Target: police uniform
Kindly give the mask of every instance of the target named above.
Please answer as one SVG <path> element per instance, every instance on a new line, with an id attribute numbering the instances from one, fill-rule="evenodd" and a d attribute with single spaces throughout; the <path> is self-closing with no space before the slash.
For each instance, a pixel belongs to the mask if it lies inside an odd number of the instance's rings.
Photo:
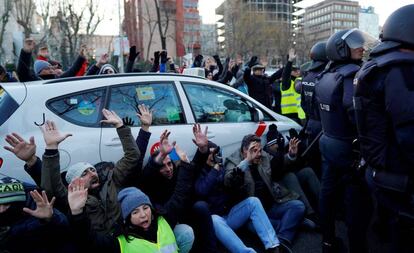
<path id="1" fill-rule="evenodd" d="M 315 91 L 316 100 L 318 104 L 323 133 L 319 143 L 322 156 L 322 174 L 320 198 L 320 211 L 323 239 L 323 252 L 337 252 L 341 250 L 335 237 L 335 222 L 338 200 L 345 200 L 346 214 L 350 252 L 366 252 L 366 245 L 365 232 L 368 225 L 365 219 L 355 211 L 356 205 L 369 201 L 368 198 L 361 198 L 364 194 L 354 187 L 346 179 L 352 175 L 352 165 L 354 161 L 352 149 L 352 144 L 357 136 L 353 104 L 353 80 L 360 67 L 361 61 L 351 59 L 351 44 L 356 48 L 363 47 L 363 44 L 357 45 L 348 39 L 365 37 L 365 34 L 357 29 L 339 31 L 331 36 L 326 45 L 327 56 L 330 61 L 324 71 L 318 76 Z M 344 190 L 346 195 L 341 194 Z"/>
<path id="2" fill-rule="evenodd" d="M 414 53 L 414 32 L 410 30 L 414 24 L 414 20 L 412 16 L 414 12 L 414 5 L 407 5 L 393 12 L 384 25 L 383 35 L 384 41 L 373 50 L 370 56 L 372 58 L 363 67 L 355 79 L 356 89 L 354 100 L 359 137 L 361 144 L 361 152 L 369 167 L 366 174 L 367 179 L 375 193 L 379 208 L 384 208 L 391 213 L 391 218 L 383 223 L 391 224 L 392 252 L 413 252 L 412 237 L 407 231 L 411 231 L 414 226 L 414 191 L 412 185 L 414 177 Z M 409 225 L 410 221 L 412 227 L 405 231 L 401 229 L 401 225 Z M 410 47 L 412 52 L 401 50 L 405 46 Z M 402 21 L 408 30 L 401 26 Z M 404 219 L 404 222 L 397 222 Z"/>

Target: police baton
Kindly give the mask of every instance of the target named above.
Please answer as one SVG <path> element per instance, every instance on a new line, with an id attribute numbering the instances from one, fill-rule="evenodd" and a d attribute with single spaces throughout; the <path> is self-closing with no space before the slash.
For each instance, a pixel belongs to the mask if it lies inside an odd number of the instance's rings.
<path id="1" fill-rule="evenodd" d="M 319 139 L 323 133 L 323 130 L 319 132 L 319 133 L 310 144 L 306 149 L 301 155 L 300 157 L 303 158 L 309 151 L 312 147 Z"/>

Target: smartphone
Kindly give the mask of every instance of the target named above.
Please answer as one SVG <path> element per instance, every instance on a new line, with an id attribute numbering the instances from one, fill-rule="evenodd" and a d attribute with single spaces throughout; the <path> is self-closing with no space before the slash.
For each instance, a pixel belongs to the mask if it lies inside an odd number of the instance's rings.
<path id="1" fill-rule="evenodd" d="M 222 152 L 219 146 L 218 146 L 215 151 L 213 158 L 214 158 L 214 162 L 218 164 L 222 164 L 223 162 Z"/>
<path id="2" fill-rule="evenodd" d="M 169 155 L 170 159 L 173 161 L 179 161 L 180 159 L 175 149 L 176 148 L 173 148 Z"/>

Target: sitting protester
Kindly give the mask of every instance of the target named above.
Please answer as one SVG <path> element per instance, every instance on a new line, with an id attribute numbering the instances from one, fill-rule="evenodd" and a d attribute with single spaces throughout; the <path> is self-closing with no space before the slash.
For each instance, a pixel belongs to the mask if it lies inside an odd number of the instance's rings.
<path id="1" fill-rule="evenodd" d="M 5 177 L 0 180 L 0 252 L 16 253 L 27 252 L 76 252 L 73 243 L 69 243 L 68 225 L 67 218 L 63 214 L 53 207 L 55 197 L 49 202 L 44 190 L 41 194 L 36 190 L 36 186 L 21 182 L 16 179 Z"/>
<path id="2" fill-rule="evenodd" d="M 101 168 L 106 171 L 105 177 L 100 177 L 96 168 L 92 164 L 85 162 L 80 162 L 70 166 L 66 174 L 66 180 L 69 185 L 77 176 L 83 178 L 85 184 L 89 191 L 88 199 L 85 211 L 92 224 L 92 228 L 98 232 L 103 233 L 110 233 L 115 223 L 121 214 L 120 206 L 116 200 L 118 192 L 123 188 L 128 187 L 130 177 L 140 173 L 138 164 L 140 155 L 138 148 L 129 127 L 125 126 L 122 121 L 115 112 L 104 109 L 101 111 L 106 119 L 101 122 L 115 126 L 123 148 L 124 156 L 112 167 Z M 45 140 L 46 148 L 43 157 L 42 178 L 41 185 L 49 194 L 53 194 L 57 199 L 57 204 L 64 210 L 68 210 L 67 193 L 67 189 L 62 181 L 60 173 L 59 154 L 58 147 L 61 142 L 72 134 L 61 135 L 53 121 L 46 121 L 46 123 L 41 129 Z"/>
<path id="3" fill-rule="evenodd" d="M 229 189 L 224 186 L 224 171 L 220 154 L 219 149 L 216 144 L 209 142 L 209 155 L 201 172 L 196 181 L 195 189 L 199 198 L 205 200 L 209 205 L 212 216 L 216 236 L 225 247 L 231 252 L 256 252 L 251 248 L 247 247 L 234 231 L 250 221 L 255 231 L 261 240 L 268 252 L 284 252 L 284 248 L 280 243 L 265 211 L 259 199 L 255 197 L 247 197 L 247 194 L 240 197 L 241 193 L 231 194 L 238 191 L 238 188 L 233 189 Z M 247 159 L 252 158 L 249 155 Z"/>
<path id="4" fill-rule="evenodd" d="M 69 186 L 68 199 L 71 212 L 71 224 L 74 230 L 77 231 L 77 241 L 86 247 L 92 252 L 110 253 L 123 252 L 138 252 L 142 253 L 163 252 L 187 252 L 179 248 L 179 243 L 172 228 L 176 227 L 178 214 L 183 211 L 187 197 L 191 193 L 194 168 L 190 163 L 185 153 L 178 149 L 177 152 L 180 159 L 180 172 L 177 179 L 177 183 L 170 200 L 164 206 L 155 208 L 146 194 L 134 187 L 125 188 L 118 193 L 118 200 L 121 207 L 122 221 L 118 229 L 112 234 L 101 235 L 92 229 L 88 218 L 84 211 L 88 193 L 83 179 L 79 178 L 74 179 Z"/>
<path id="5" fill-rule="evenodd" d="M 20 81 L 23 82 L 41 80 L 60 78 L 67 77 L 74 77 L 81 68 L 86 59 L 87 50 L 85 46 L 81 47 L 79 55 L 75 61 L 70 69 L 63 73 L 54 66 L 47 61 L 41 60 L 36 60 L 33 66 L 34 74 L 31 70 L 32 62 L 32 53 L 35 47 L 35 43 L 33 39 L 29 38 L 25 40 L 24 45 L 21 51 L 17 68 L 17 73 Z"/>
<path id="6" fill-rule="evenodd" d="M 267 212 L 269 218 L 275 228 L 279 240 L 286 248 L 290 248 L 294 238 L 298 225 L 302 223 L 305 210 L 304 204 L 298 199 L 300 195 L 285 188 L 278 182 L 274 181 L 272 175 L 276 166 L 273 166 L 274 160 L 266 152 L 262 152 L 261 139 L 255 135 L 251 134 L 245 136 L 242 141 L 240 150 L 236 151 L 227 158 L 225 162 L 225 171 L 224 182 L 226 186 L 230 186 L 236 182 L 239 184 L 241 189 L 246 191 L 248 196 L 254 196 L 258 198 Z"/>
<path id="7" fill-rule="evenodd" d="M 320 182 L 313 170 L 309 167 L 304 167 L 298 162 L 297 162 L 299 139 L 293 136 L 289 141 L 288 150 L 286 154 L 284 150 L 285 144 L 283 136 L 279 133 L 275 124 L 271 124 L 266 136 L 267 140 L 267 143 L 264 150 L 272 156 L 274 161 L 274 169 L 272 166 L 272 174 L 273 180 L 278 181 L 286 188 L 299 194 L 300 195 L 299 199 L 305 204 L 306 209 L 306 213 L 304 225 L 310 228 L 316 228 L 319 224 L 319 219 L 317 213 L 317 209 L 319 205 Z"/>
<path id="8" fill-rule="evenodd" d="M 159 150 L 152 153 L 148 162 L 143 171 L 143 182 L 142 187 L 143 191 L 147 193 L 152 200 L 155 207 L 166 205 L 171 199 L 173 190 L 177 184 L 177 179 L 181 169 L 179 164 L 177 165 L 174 160 L 178 159 L 174 155 L 173 148 L 168 145 L 168 137 L 170 133 L 165 130 L 160 139 Z M 178 219 L 180 227 L 187 226 L 185 230 L 189 233 L 189 229 L 193 227 L 196 240 L 194 247 L 197 252 L 211 252 L 216 250 L 214 230 L 210 214 L 205 203 L 194 201 L 194 195 L 190 193 L 186 196 L 190 199 L 187 203 L 186 210 L 179 215 Z M 201 131 L 200 125 L 197 124 L 193 126 L 194 141 L 198 148 L 192 162 L 196 168 L 196 174 L 199 169 L 201 162 L 200 162 L 207 153 L 208 140 L 206 134 Z M 179 252 L 187 252 L 181 246 Z M 192 180 L 191 185 L 193 189 L 194 182 Z M 193 247 L 188 244 L 188 250 Z M 177 237 L 177 232 L 175 227 L 175 232 Z M 192 225 L 190 227 L 184 224 Z M 185 231 L 180 232 L 185 234 Z"/>

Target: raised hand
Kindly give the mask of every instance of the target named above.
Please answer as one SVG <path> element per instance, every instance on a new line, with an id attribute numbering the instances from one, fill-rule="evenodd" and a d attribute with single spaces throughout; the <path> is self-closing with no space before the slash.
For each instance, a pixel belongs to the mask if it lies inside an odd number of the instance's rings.
<path id="1" fill-rule="evenodd" d="M 139 105 L 138 104 L 139 113 L 138 111 L 137 116 L 140 120 L 141 122 L 141 128 L 147 132 L 149 131 L 149 127 L 151 126 L 152 122 L 153 111 L 155 111 L 151 109 L 150 111 L 149 107 L 143 104 Z"/>
<path id="2" fill-rule="evenodd" d="M 162 163 L 162 162 L 167 155 L 172 151 L 175 144 L 175 142 L 173 142 L 172 146 L 169 142 L 168 138 L 170 134 L 171 133 L 167 130 L 164 130 L 160 137 L 159 148 L 159 154 L 155 157 L 155 161 L 158 163 Z"/>
<path id="3" fill-rule="evenodd" d="M 296 156 L 298 152 L 298 146 L 301 141 L 297 138 L 295 137 L 291 139 L 290 138 L 289 145 L 289 149 L 288 151 L 290 156 Z"/>
<path id="4" fill-rule="evenodd" d="M 261 144 L 258 142 L 251 142 L 247 151 L 247 154 L 246 159 L 249 163 L 260 156 L 261 154 Z"/>
<path id="5" fill-rule="evenodd" d="M 102 110 L 103 116 L 106 118 L 103 120 L 101 120 L 101 124 L 102 123 L 110 124 L 118 128 L 122 126 L 123 126 L 123 122 L 121 118 L 113 111 L 107 110 L 108 109 L 104 109 Z"/>
<path id="6" fill-rule="evenodd" d="M 296 59 L 296 57 L 295 50 L 292 48 L 289 50 L 288 61 L 292 61 Z"/>
<path id="7" fill-rule="evenodd" d="M 193 131 L 194 139 L 192 139 L 193 143 L 199 148 L 200 152 L 204 153 L 208 152 L 208 139 L 207 134 L 208 128 L 206 125 L 204 132 L 201 129 L 201 128 L 200 124 L 194 124 L 193 127 Z"/>
<path id="8" fill-rule="evenodd" d="M 179 157 L 181 161 L 188 163 L 190 162 L 187 155 L 185 151 L 178 147 L 180 146 L 176 145 L 174 147 L 176 152 Z"/>
<path id="9" fill-rule="evenodd" d="M 30 192 L 30 194 L 35 202 L 36 202 L 36 209 L 34 210 L 25 207 L 23 210 L 25 212 L 36 218 L 41 219 L 47 219 L 45 220 L 51 219 L 51 218 L 53 214 L 53 205 L 55 201 L 55 197 L 54 196 L 50 202 L 49 201 L 45 192 L 46 191 L 42 191 L 42 195 L 40 195 L 38 191 L 36 190 L 35 190 Z"/>
<path id="10" fill-rule="evenodd" d="M 83 179 L 78 177 L 79 178 L 76 178 L 69 184 L 68 189 L 68 201 L 71 211 L 72 215 L 76 215 L 81 214 L 86 203 L 87 198 L 88 194 L 88 190 L 85 186 Z"/>
<path id="11" fill-rule="evenodd" d="M 57 128 L 54 122 L 52 121 L 47 120 L 45 124 L 44 125 L 40 127 L 41 131 L 42 131 L 46 146 L 46 149 L 57 149 L 59 144 L 60 143 L 66 139 L 68 137 L 73 135 L 68 133 L 66 134 L 61 134 Z"/>
<path id="12" fill-rule="evenodd" d="M 122 118 L 123 125 L 128 126 L 133 126 L 135 122 L 130 117 L 126 116 L 127 117 Z"/>
<path id="13" fill-rule="evenodd" d="M 101 55 L 97 63 L 96 64 L 97 68 L 98 66 L 99 68 L 108 63 L 109 59 L 109 54 L 107 53 L 103 53 L 105 54 Z"/>
<path id="14" fill-rule="evenodd" d="M 25 52 L 29 53 L 33 52 L 33 51 L 35 47 L 35 42 L 33 38 L 27 38 L 26 40 L 25 38 L 23 49 Z"/>
<path id="15" fill-rule="evenodd" d="M 36 161 L 37 159 L 35 154 L 36 152 L 36 145 L 34 140 L 34 136 L 30 137 L 29 142 L 25 141 L 21 136 L 16 133 L 12 133 L 11 135 L 6 135 L 5 141 L 11 145 L 9 146 L 4 146 L 5 149 L 13 153 L 14 154 L 20 159 L 26 162 L 29 166 L 33 165 Z"/>
<path id="16" fill-rule="evenodd" d="M 135 60 L 138 56 L 140 53 L 141 52 L 137 52 L 136 47 L 137 46 L 131 46 L 129 50 L 129 60 L 131 61 L 135 61 Z"/>

